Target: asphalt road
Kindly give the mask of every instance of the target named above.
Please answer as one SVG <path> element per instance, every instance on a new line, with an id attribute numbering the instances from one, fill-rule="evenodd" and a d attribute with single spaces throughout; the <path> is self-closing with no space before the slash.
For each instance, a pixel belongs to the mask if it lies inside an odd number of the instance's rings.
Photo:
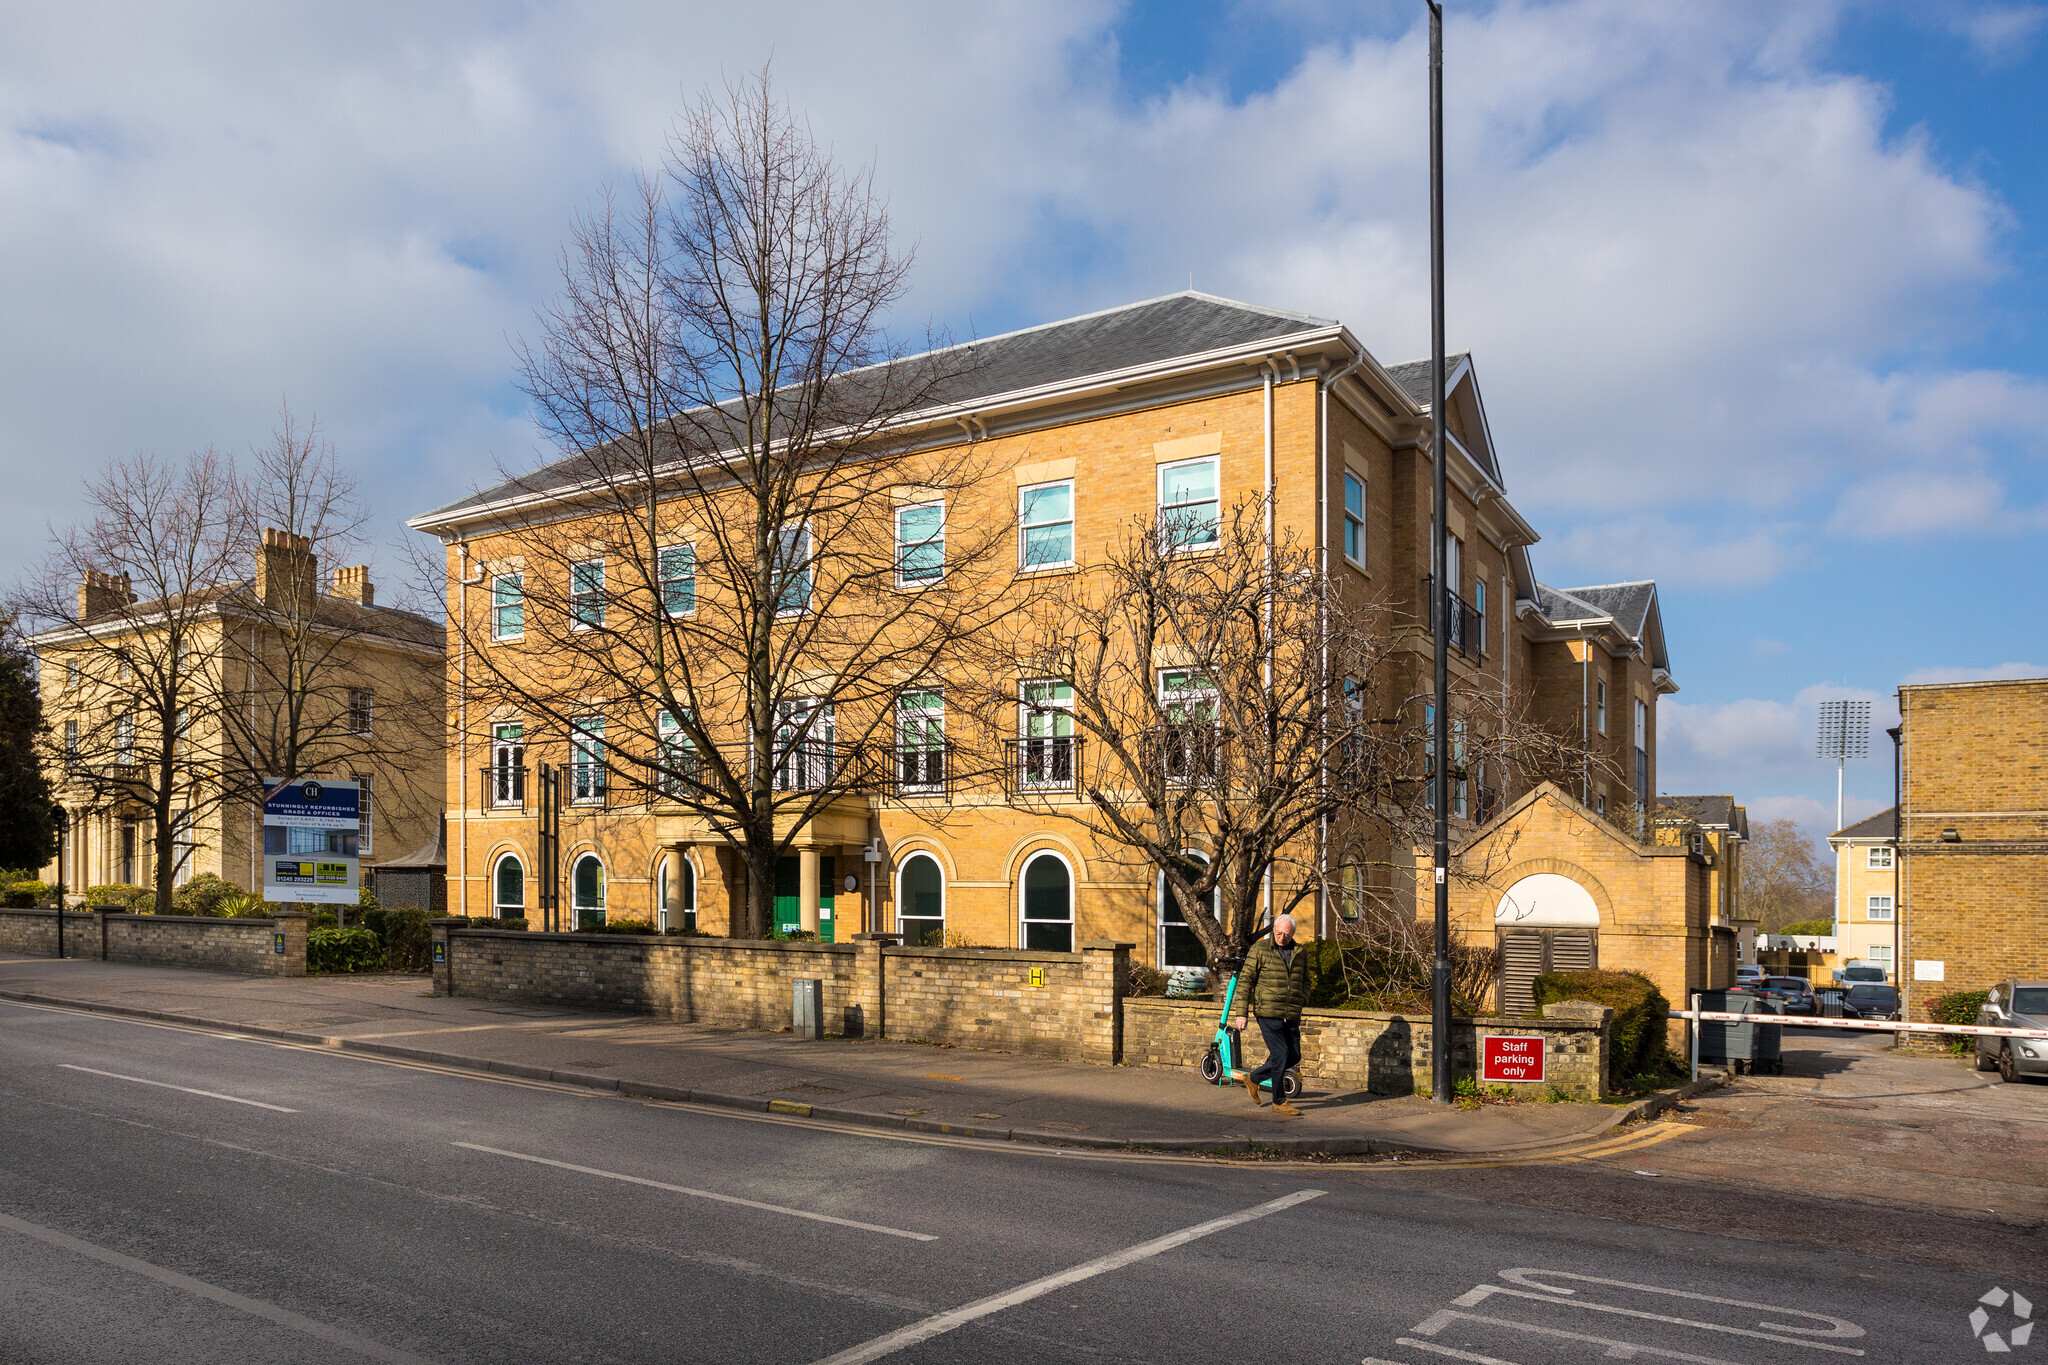
<path id="1" fill-rule="evenodd" d="M 1653 1225 L 1659 1186 L 1568 1166 L 1496 1168 L 1482 1198 L 1454 1170 L 1227 1167 L 988 1147 L 639 1102 L 87 1015 L 0 1003 L 0 1362 L 438 1361 L 1109 1362 L 1578 1362 L 1607 1358 L 1697 1362 L 1942 1361 L 1985 1357 L 1968 1313 L 1993 1285 L 2048 1305 L 2048 1285 L 2014 1282 L 2012 1264 L 1942 1269 L 1889 1256 L 1863 1210 L 1844 1217 L 1846 1251 Z M 1634 1188 L 1650 1222 L 1556 1208 L 1562 1180 L 1599 1181 L 1603 1208 Z M 1980 1329 L 2006 1333 L 2023 1321 L 2007 1298 Z M 1517 1199 L 1520 1177 L 1544 1198 Z"/>

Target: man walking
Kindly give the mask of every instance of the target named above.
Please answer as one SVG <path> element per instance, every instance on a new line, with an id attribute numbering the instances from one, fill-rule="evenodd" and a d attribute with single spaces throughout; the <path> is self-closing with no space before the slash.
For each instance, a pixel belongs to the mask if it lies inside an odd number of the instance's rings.
<path id="1" fill-rule="evenodd" d="M 1270 1055 L 1264 1065 L 1246 1075 L 1245 1084 L 1255 1106 L 1259 1103 L 1261 1080 L 1271 1079 L 1275 1113 L 1293 1118 L 1302 1112 L 1285 1098 L 1284 1079 L 1286 1072 L 1300 1063 L 1300 1017 L 1308 992 L 1308 954 L 1294 945 L 1294 918 L 1283 914 L 1275 919 L 1270 938 L 1262 938 L 1252 945 L 1240 974 L 1238 999 L 1246 1002 L 1250 1015 L 1256 1018 Z M 1242 1032 L 1247 1022 L 1243 1015 L 1233 1020 L 1233 1026 Z"/>

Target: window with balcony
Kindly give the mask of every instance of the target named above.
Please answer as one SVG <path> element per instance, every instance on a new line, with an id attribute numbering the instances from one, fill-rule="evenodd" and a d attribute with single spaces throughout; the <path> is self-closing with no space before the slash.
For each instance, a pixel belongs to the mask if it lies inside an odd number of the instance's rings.
<path id="1" fill-rule="evenodd" d="M 524 787 L 525 777 L 523 733 L 523 723 L 500 723 L 492 727 L 491 767 L 488 786 L 489 804 L 495 807 L 523 808 L 525 799 Z"/>
<path id="2" fill-rule="evenodd" d="M 942 581 L 944 572 L 945 552 L 945 509 L 942 501 L 899 507 L 895 513 L 895 544 L 898 585 L 906 587 L 923 587 Z"/>
<path id="3" fill-rule="evenodd" d="M 492 637 L 497 640 L 511 640 L 523 637 L 524 619 L 523 574 L 513 573 L 496 575 L 492 581 Z"/>
<path id="4" fill-rule="evenodd" d="M 133 765 L 136 761 L 136 736 L 135 719 L 132 713 L 124 713 L 114 718 L 114 746 L 116 763 L 123 766 Z"/>
<path id="5" fill-rule="evenodd" d="M 606 608 L 605 583 L 605 562 L 601 559 L 592 559 L 571 564 L 571 588 L 572 628 L 578 630 L 601 629 L 605 623 Z"/>
<path id="6" fill-rule="evenodd" d="M 899 793 L 910 795 L 942 794 L 946 788 L 945 710 L 943 692 L 939 689 L 917 689 L 900 693 L 897 700 L 897 755 L 896 774 Z"/>
<path id="7" fill-rule="evenodd" d="M 1067 566 L 1073 563 L 1074 531 L 1074 484 L 1071 480 L 1020 489 L 1020 534 L 1022 567 L 1027 570 Z"/>
<path id="8" fill-rule="evenodd" d="M 696 606 L 696 569 L 693 544 L 662 547 L 657 553 L 657 578 L 662 611 L 670 618 L 693 614 Z"/>
<path id="9" fill-rule="evenodd" d="M 1017 781 L 1023 789 L 1072 789 L 1075 783 L 1077 738 L 1074 734 L 1072 685 L 1064 680 L 1038 680 L 1021 683 L 1020 694 Z"/>
<path id="10" fill-rule="evenodd" d="M 571 730 L 571 801 L 582 804 L 603 804 L 608 784 L 605 763 L 605 718 L 589 717 L 573 723 Z"/>
<path id="11" fill-rule="evenodd" d="M 1159 675 L 1159 696 L 1163 727 L 1158 740 L 1160 772 L 1166 781 L 1184 783 L 1218 774 L 1221 744 L 1217 694 L 1211 677 L 1197 670 L 1163 670 Z"/>
<path id="12" fill-rule="evenodd" d="M 836 737 L 835 720 L 831 705 L 812 699 L 795 699 L 779 704 L 774 745 L 774 787 L 781 791 L 814 791 L 825 787 L 833 781 Z"/>
<path id="13" fill-rule="evenodd" d="M 1162 465 L 1157 467 L 1157 514 L 1163 550 L 1209 548 L 1220 543 L 1219 457 L 1208 457 Z"/>
<path id="14" fill-rule="evenodd" d="M 658 712 L 656 730 L 658 761 L 661 770 L 657 775 L 656 788 L 662 795 L 675 798 L 690 790 L 697 777 L 697 749 L 686 729 L 671 712 L 665 711 Z"/>
<path id="15" fill-rule="evenodd" d="M 1366 508 L 1366 483 L 1362 476 L 1346 470 L 1343 479 L 1344 507 L 1343 550 L 1344 556 L 1362 569 L 1366 566 L 1367 551 Z"/>

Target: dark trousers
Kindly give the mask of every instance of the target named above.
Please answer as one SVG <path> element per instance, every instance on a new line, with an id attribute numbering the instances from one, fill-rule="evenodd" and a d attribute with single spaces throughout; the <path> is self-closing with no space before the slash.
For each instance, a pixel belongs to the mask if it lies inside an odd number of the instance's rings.
<path id="1" fill-rule="evenodd" d="M 1275 1103 L 1285 1100 L 1283 1072 L 1298 1065 L 1301 1059 L 1300 1020 L 1259 1017 L 1257 1022 L 1269 1054 L 1267 1062 L 1250 1074 L 1254 1085 L 1272 1084 Z"/>

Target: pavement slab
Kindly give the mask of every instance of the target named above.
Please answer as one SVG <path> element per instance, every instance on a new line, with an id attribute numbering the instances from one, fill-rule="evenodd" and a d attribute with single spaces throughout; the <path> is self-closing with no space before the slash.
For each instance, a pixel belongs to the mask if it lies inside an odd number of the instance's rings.
<path id="1" fill-rule="evenodd" d="M 1487 1153 L 1537 1150 L 1595 1138 L 1627 1116 L 1619 1104 L 1529 1103 L 1444 1110 L 1422 1096 L 1382 1097 L 1361 1092 L 1311 1092 L 1297 1100 L 1304 1116 L 1290 1120 L 1253 1106 L 1240 1087 L 1209 1086 L 1191 1071 L 1099 1066 L 945 1046 L 876 1040 L 799 1041 L 792 1036 L 677 1023 L 640 1016 L 526 1007 L 433 994 L 427 976 L 383 975 L 251 979 L 154 965 L 0 958 L 0 996 L 159 1013 L 223 1026 L 277 1030 L 378 1049 L 402 1048 L 428 1059 L 534 1077 L 559 1073 L 656 1093 L 686 1091 L 788 1109 L 809 1106 L 817 1116 L 1090 1146 L 1146 1145 L 1175 1149 L 1267 1147 L 1282 1151 Z"/>

